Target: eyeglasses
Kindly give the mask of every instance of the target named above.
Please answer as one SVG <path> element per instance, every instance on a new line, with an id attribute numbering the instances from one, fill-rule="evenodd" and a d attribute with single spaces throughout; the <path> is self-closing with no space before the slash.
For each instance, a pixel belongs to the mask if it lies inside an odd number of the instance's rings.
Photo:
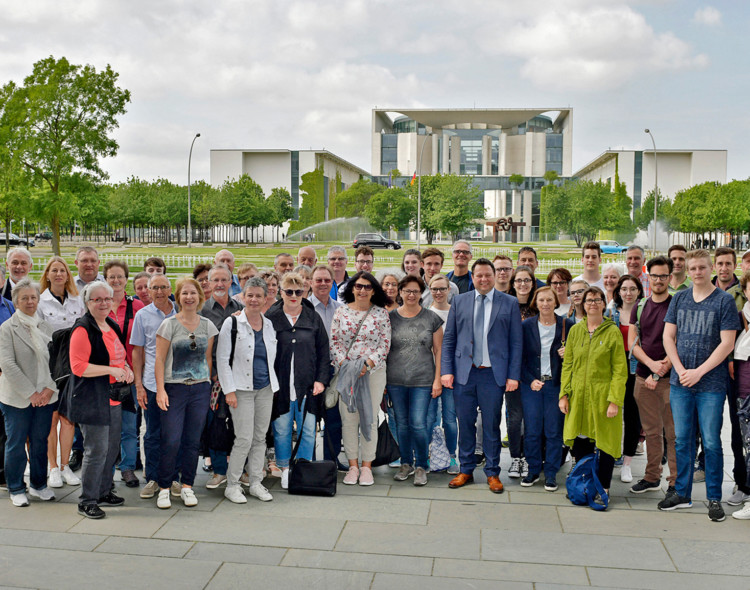
<path id="1" fill-rule="evenodd" d="M 671 275 L 669 274 L 651 274 L 649 275 L 650 279 L 660 281 L 664 281 L 668 280 Z"/>
<path id="2" fill-rule="evenodd" d="M 328 260 L 330 262 L 346 261 L 348 259 L 344 257 L 329 257 Z"/>
<path id="3" fill-rule="evenodd" d="M 403 289 L 400 291 L 406 295 L 416 295 L 421 294 L 421 291 L 417 289 Z"/>
<path id="4" fill-rule="evenodd" d="M 362 266 L 372 266 L 374 262 L 373 260 L 367 260 L 360 259 L 356 260 L 356 263 Z"/>
<path id="5" fill-rule="evenodd" d="M 551 281 L 550 284 L 552 286 L 560 286 L 567 285 L 568 283 L 568 281 Z"/>
<path id="6" fill-rule="evenodd" d="M 196 338 L 195 333 L 190 332 L 189 336 L 190 340 L 191 341 L 189 346 L 192 351 L 196 350 L 197 346 Z"/>
<path id="7" fill-rule="evenodd" d="M 164 290 L 165 291 L 170 289 L 170 285 L 156 285 L 149 287 L 149 290 L 158 291 Z"/>
<path id="8" fill-rule="evenodd" d="M 575 290 L 570 292 L 571 295 L 574 296 L 582 295 L 585 291 L 585 289 L 578 289 L 580 290 Z"/>
<path id="9" fill-rule="evenodd" d="M 373 286 L 372 285 L 368 283 L 364 284 L 359 283 L 355 283 L 352 288 L 359 290 L 363 290 L 367 292 L 369 292 L 373 290 Z"/>
<path id="10" fill-rule="evenodd" d="M 447 287 L 430 287 L 430 290 L 433 292 L 441 293 L 449 290 L 449 288 Z"/>
<path id="11" fill-rule="evenodd" d="M 96 298 L 90 299 L 90 302 L 92 302 L 97 305 L 102 303 L 103 302 L 109 305 L 113 304 L 113 298 L 111 297 L 98 297 L 100 298 Z"/>
<path id="12" fill-rule="evenodd" d="M 584 305 L 597 305 L 604 302 L 602 298 L 597 298 L 595 299 L 587 299 L 584 303 Z"/>
<path id="13" fill-rule="evenodd" d="M 248 275 L 249 276 L 239 276 L 238 279 L 240 281 L 247 281 L 247 280 L 252 277 Z"/>
<path id="14" fill-rule="evenodd" d="M 304 292 L 302 289 L 282 289 L 282 292 L 289 297 L 295 296 L 298 297 L 302 296 Z"/>
<path id="15" fill-rule="evenodd" d="M 519 284 L 530 284 L 532 281 L 532 279 L 528 278 L 522 279 L 518 279 L 518 278 L 514 280 L 514 283 Z"/>
<path id="16" fill-rule="evenodd" d="M 496 268 L 496 272 L 500 273 L 503 272 L 508 273 L 513 271 L 513 268 L 511 267 L 498 267 L 500 268 Z"/>
<path id="17" fill-rule="evenodd" d="M 319 284 L 331 284 L 333 280 L 329 279 L 322 279 L 318 278 L 320 279 L 314 279 L 314 283 Z"/>
<path id="18" fill-rule="evenodd" d="M 458 255 L 469 256 L 471 253 L 471 251 L 467 250 L 459 249 L 455 249 L 457 250 L 453 250 L 453 254 Z"/>

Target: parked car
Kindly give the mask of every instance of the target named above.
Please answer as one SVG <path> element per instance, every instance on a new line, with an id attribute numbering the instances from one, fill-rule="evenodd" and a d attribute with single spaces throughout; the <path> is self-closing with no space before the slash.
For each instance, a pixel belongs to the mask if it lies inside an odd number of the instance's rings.
<path id="1" fill-rule="evenodd" d="M 601 248 L 602 254 L 617 254 L 622 253 L 627 251 L 628 247 L 620 245 L 619 243 L 613 240 L 599 240 L 599 244 Z"/>
<path id="2" fill-rule="evenodd" d="M 29 238 L 28 243 L 26 239 L 21 237 L 14 233 L 10 233 L 9 236 L 8 242 L 10 246 L 18 246 L 31 247 L 35 246 L 35 242 L 33 238 Z M 6 243 L 6 233 L 0 233 L 0 247 Z"/>
<path id="3" fill-rule="evenodd" d="M 386 248 L 392 250 L 402 249 L 401 243 L 397 241 L 389 239 L 377 233 L 361 233 L 356 235 L 353 241 L 353 248 L 357 248 L 360 246 L 368 246 L 372 248 Z"/>
<path id="4" fill-rule="evenodd" d="M 53 233 L 49 231 L 43 231 L 36 234 L 35 237 L 36 240 L 44 241 L 45 240 L 52 240 L 53 236 Z"/>

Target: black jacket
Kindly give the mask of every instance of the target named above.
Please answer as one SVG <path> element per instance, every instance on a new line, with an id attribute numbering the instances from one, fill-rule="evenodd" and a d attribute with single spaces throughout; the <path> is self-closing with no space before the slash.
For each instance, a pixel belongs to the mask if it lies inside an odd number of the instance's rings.
<path id="1" fill-rule="evenodd" d="M 78 377 L 72 372 L 63 396 L 66 417 L 73 422 L 90 425 L 108 425 L 110 421 L 110 379 L 109 375 L 97 377 Z M 103 339 L 101 330 L 89 311 L 76 321 L 71 332 L 80 327 L 84 327 L 87 332 L 91 346 L 91 353 L 89 359 L 89 364 L 109 366 L 110 362 L 110 357 Z M 120 328 L 112 318 L 106 317 L 107 324 L 120 336 Z"/>
<path id="2" fill-rule="evenodd" d="M 330 357 L 328 336 L 323 322 L 311 303 L 303 298 L 301 313 L 295 325 L 291 326 L 284 312 L 282 301 L 277 302 L 264 314 L 272 322 L 277 334 L 277 352 L 274 368 L 279 380 L 279 391 L 274 393 L 274 405 L 272 415 L 272 420 L 290 411 L 290 380 L 292 355 L 294 357 L 294 384 L 298 402 L 302 401 L 307 395 L 307 411 L 314 414 L 318 419 L 322 417 L 324 406 L 324 394 L 312 396 L 313 385 L 317 380 L 327 386 L 330 380 Z"/>
<path id="3" fill-rule="evenodd" d="M 541 379 L 541 344 L 539 332 L 537 325 L 539 316 L 534 316 L 522 322 L 523 347 L 521 382 L 529 386 L 534 379 Z M 560 383 L 562 364 L 562 360 L 557 352 L 562 344 L 563 325 L 565 324 L 565 335 L 566 339 L 575 322 L 570 319 L 556 315 L 556 325 L 555 334 L 550 351 L 550 360 L 553 386 L 559 387 Z"/>

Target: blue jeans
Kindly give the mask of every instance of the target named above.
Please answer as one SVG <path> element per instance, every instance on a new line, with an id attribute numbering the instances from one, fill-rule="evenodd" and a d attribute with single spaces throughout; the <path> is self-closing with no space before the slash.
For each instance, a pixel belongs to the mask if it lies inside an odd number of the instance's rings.
<path id="1" fill-rule="evenodd" d="M 222 475 L 226 475 L 228 467 L 228 462 L 227 453 L 222 451 L 217 451 L 209 447 L 209 455 L 211 459 L 211 467 L 214 474 Z M 209 408 L 206 419 L 206 425 L 211 424 L 214 418 L 215 412 Z"/>
<path id="2" fill-rule="evenodd" d="M 200 446 L 200 440 L 205 424 L 210 398 L 211 384 L 206 382 L 192 385 L 176 384 L 164 384 L 169 401 L 168 411 L 160 410 L 161 426 L 160 452 L 158 476 L 159 488 L 165 489 L 170 487 L 177 468 L 178 454 L 180 452 L 181 483 L 191 487 L 194 483 Z"/>
<path id="3" fill-rule="evenodd" d="M 486 459 L 484 471 L 487 476 L 500 476 L 500 431 L 501 413 L 505 388 L 497 385 L 492 369 L 479 369 L 472 366 L 466 384 L 454 383 L 455 406 L 459 424 L 459 459 L 462 473 L 472 474 L 477 465 L 474 454 L 476 447 L 476 430 L 477 410 L 478 406 L 482 413 L 483 449 Z"/>
<path id="4" fill-rule="evenodd" d="M 121 458 L 119 468 L 121 471 L 134 470 L 136 465 L 138 442 L 137 419 L 137 413 L 123 410 L 121 420 L 121 449 L 120 447 Z M 137 406 L 135 386 L 131 386 L 131 389 L 135 405 Z"/>
<path id="5" fill-rule="evenodd" d="M 447 449 L 452 457 L 456 456 L 458 431 L 458 427 L 453 389 L 443 387 L 441 395 L 437 398 L 432 398 L 429 405 L 427 420 L 428 430 L 428 435 L 430 438 L 435 426 L 440 426 L 440 421 L 437 416 L 439 407 L 441 409 L 442 419 L 442 425 L 444 429 Z"/>
<path id="6" fill-rule="evenodd" d="M 705 480 L 707 499 L 720 501 L 722 493 L 723 467 L 723 455 L 720 435 L 723 421 L 723 408 L 727 392 L 700 392 L 681 386 L 672 385 L 670 391 L 670 403 L 674 421 L 676 440 L 675 444 L 677 467 L 677 475 L 675 486 L 677 493 L 686 498 L 691 498 L 696 447 L 695 443 L 696 433 L 694 415 L 697 409 L 699 427 L 705 454 Z"/>
<path id="7" fill-rule="evenodd" d="M 393 403 L 397 425 L 399 446 L 401 450 L 401 464 L 412 464 L 411 452 L 413 448 L 415 466 L 427 469 L 428 465 L 430 434 L 427 427 L 427 413 L 431 398 L 432 387 L 409 387 L 388 384 L 387 389 Z"/>
<path id="8" fill-rule="evenodd" d="M 298 436 L 302 437 L 296 457 L 312 460 L 316 430 L 316 416 L 309 413 L 305 416 L 304 426 L 302 421 L 305 402 L 300 405 L 296 400 L 290 403 L 290 411 L 273 421 L 273 428 L 277 467 L 284 469 L 289 467 L 292 450 L 292 433 L 293 425 L 296 421 Z"/>
<path id="9" fill-rule="evenodd" d="M 520 388 L 525 430 L 524 438 L 525 456 L 528 463 L 529 475 L 537 475 L 544 471 L 545 479 L 549 478 L 554 479 L 559 469 L 562 458 L 562 422 L 560 418 L 562 414 L 558 406 L 560 388 L 547 380 L 540 391 L 533 391 L 529 384 L 521 383 Z M 545 444 L 545 456 L 543 461 L 542 454 L 542 443 L 543 439 Z"/>
<path id="10" fill-rule="evenodd" d="M 7 440 L 5 446 L 5 475 L 8 489 L 11 494 L 25 493 L 24 473 L 27 461 L 26 448 L 26 440 L 29 439 L 30 486 L 38 491 L 47 487 L 47 439 L 50 433 L 52 417 L 54 406 L 49 404 L 45 406 L 35 407 L 30 405 L 26 408 L 20 408 L 0 403 L 0 408 L 3 414 Z"/>

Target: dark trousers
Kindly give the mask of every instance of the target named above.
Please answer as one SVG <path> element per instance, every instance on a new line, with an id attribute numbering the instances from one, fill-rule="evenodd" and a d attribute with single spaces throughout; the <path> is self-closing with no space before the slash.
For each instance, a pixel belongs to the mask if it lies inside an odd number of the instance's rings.
<path id="1" fill-rule="evenodd" d="M 750 488 L 748 480 L 748 471 L 746 465 L 746 459 L 744 455 L 744 448 L 743 439 L 738 414 L 738 399 L 735 382 L 732 382 L 728 391 L 729 416 L 731 427 L 731 446 L 734 458 L 733 475 L 736 484 L 739 490 L 746 494 L 750 494 Z"/>
<path id="2" fill-rule="evenodd" d="M 524 457 L 524 450 L 523 445 L 524 439 L 523 435 L 524 427 L 524 409 L 521 397 L 521 390 L 520 387 L 515 391 L 511 392 L 505 392 L 506 416 L 506 421 L 508 437 L 508 446 L 512 458 L 520 458 Z"/>
<path id="3" fill-rule="evenodd" d="M 84 452 L 84 436 L 81 428 L 79 424 L 75 424 L 74 439 L 72 447 L 72 450 Z"/>
<path id="4" fill-rule="evenodd" d="M 611 455 L 599 450 L 598 469 L 597 473 L 601 484 L 606 490 L 610 489 L 615 460 Z M 571 450 L 573 456 L 577 461 L 590 454 L 594 453 L 596 449 L 594 442 L 588 439 L 576 438 L 573 446 Z"/>
<path id="5" fill-rule="evenodd" d="M 27 462 L 26 447 L 26 441 L 29 440 L 30 484 L 33 489 L 40 490 L 47 487 L 47 439 L 49 434 L 54 406 L 49 404 L 41 407 L 30 406 L 22 408 L 1 404 L 7 436 L 4 453 L 5 464 L 8 489 L 11 494 L 25 493 L 24 473 Z"/>
<path id="6" fill-rule="evenodd" d="M 7 438 L 6 435 L 2 411 L 0 411 L 0 484 L 4 485 L 6 483 L 5 470 L 5 447 Z"/>
<path id="7" fill-rule="evenodd" d="M 624 425 L 623 455 L 634 457 L 640 437 L 641 429 L 641 424 L 638 406 L 634 396 L 635 380 L 635 374 L 629 374 L 627 379 L 623 409 Z"/>
<path id="8" fill-rule="evenodd" d="M 158 484 L 161 489 L 169 488 L 176 470 L 178 453 L 181 452 L 181 483 L 190 487 L 194 483 L 200 447 L 200 440 L 205 424 L 210 398 L 211 383 L 206 382 L 191 385 L 177 384 L 164 384 L 170 405 L 166 411 L 160 410 L 161 426 L 160 456 L 158 474 Z"/>
<path id="9" fill-rule="evenodd" d="M 472 474 L 477 465 L 474 454 L 476 447 L 476 430 L 477 408 L 480 407 L 482 413 L 483 451 L 486 457 L 484 471 L 487 476 L 498 476 L 500 472 L 500 426 L 502 405 L 505 388 L 497 385 L 492 369 L 480 369 L 472 367 L 466 384 L 454 383 L 454 395 L 459 427 L 459 458 L 462 473 Z"/>
<path id="10" fill-rule="evenodd" d="M 530 475 L 537 475 L 544 471 L 545 478 L 555 478 L 562 461 L 562 423 L 560 419 L 561 413 L 558 405 L 560 387 L 553 385 L 551 381 L 546 381 L 540 391 L 533 391 L 529 385 L 521 383 L 521 400 L 523 405 L 525 453 Z M 542 450 L 544 447 L 544 460 Z"/>
<path id="11" fill-rule="evenodd" d="M 325 410 L 325 434 L 332 448 L 336 455 L 332 457 L 327 440 L 323 447 L 324 459 L 328 460 L 332 460 L 338 463 L 338 455 L 340 454 L 342 441 L 342 426 L 341 417 L 339 412 L 338 403 L 333 408 Z"/>
<path id="12" fill-rule="evenodd" d="M 81 429 L 86 441 L 82 466 L 82 477 L 80 501 L 84 505 L 97 503 L 99 498 L 107 495 L 111 490 L 115 463 L 119 452 L 121 435 L 121 405 L 110 406 L 110 425 L 92 425 L 82 424 Z"/>

